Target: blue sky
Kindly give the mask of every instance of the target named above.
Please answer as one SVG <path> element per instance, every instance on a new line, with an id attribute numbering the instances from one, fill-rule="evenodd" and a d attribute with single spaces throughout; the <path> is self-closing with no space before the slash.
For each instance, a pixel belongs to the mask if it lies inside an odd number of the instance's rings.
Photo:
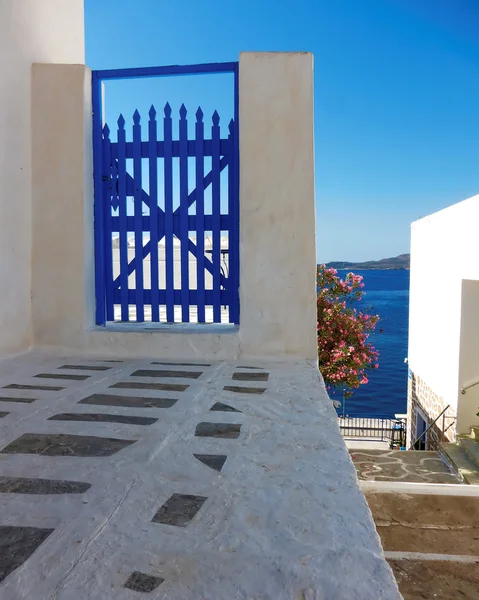
<path id="1" fill-rule="evenodd" d="M 315 138 L 317 223 L 317 252 L 319 261 L 377 259 L 409 251 L 409 222 L 464 199 L 479 192 L 479 5 L 477 0 L 258 0 L 85 0 L 87 64 L 94 69 L 228 61 L 237 60 L 240 51 L 312 51 L 315 56 Z M 184 101 L 192 112 L 200 103 L 207 116 L 217 107 L 224 125 L 231 115 L 231 84 L 226 75 L 116 84 L 107 93 L 107 115 L 132 114 L 135 107 L 145 110 L 153 101 L 159 111 L 168 99 L 175 110 Z"/>

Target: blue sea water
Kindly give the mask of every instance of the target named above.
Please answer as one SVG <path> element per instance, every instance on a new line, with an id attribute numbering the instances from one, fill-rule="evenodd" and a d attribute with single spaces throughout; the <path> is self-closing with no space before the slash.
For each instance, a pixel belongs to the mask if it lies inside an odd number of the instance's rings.
<path id="1" fill-rule="evenodd" d="M 368 371 L 369 384 L 361 385 L 353 396 L 345 401 L 337 395 L 331 396 L 345 403 L 338 411 L 339 414 L 351 414 L 386 415 L 406 412 L 407 400 L 407 384 L 408 368 L 404 361 L 407 356 L 408 336 L 409 271 L 405 270 L 363 271 L 354 270 L 354 274 L 363 275 L 364 290 L 365 294 L 356 307 L 373 314 L 379 314 L 380 320 L 376 328 L 376 333 L 369 338 L 379 352 L 379 369 Z M 339 271 L 338 273 L 342 278 L 348 271 Z"/>

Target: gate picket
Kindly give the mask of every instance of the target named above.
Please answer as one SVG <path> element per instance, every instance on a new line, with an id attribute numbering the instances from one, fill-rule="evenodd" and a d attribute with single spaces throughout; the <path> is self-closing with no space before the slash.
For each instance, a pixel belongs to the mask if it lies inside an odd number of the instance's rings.
<path id="1" fill-rule="evenodd" d="M 143 241 L 142 214 L 143 210 L 142 189 L 142 172 L 141 149 L 141 135 L 140 114 L 136 109 L 133 116 L 133 160 L 134 182 L 134 203 L 135 233 L 134 237 L 136 266 L 135 270 L 136 322 L 144 322 L 144 303 L 143 290 L 144 286 L 143 271 L 143 259 L 142 255 Z"/>
<path id="2" fill-rule="evenodd" d="M 204 292 L 205 280 L 204 257 L 204 189 L 203 185 L 204 173 L 204 132 L 203 113 L 200 106 L 196 113 L 196 212 L 197 221 L 196 228 L 196 241 L 197 253 L 196 257 L 197 273 L 197 291 L 198 295 L 197 304 L 197 318 L 199 323 L 205 322 L 205 297 Z"/>
<path id="3" fill-rule="evenodd" d="M 173 195 L 172 152 L 172 130 L 171 107 L 167 102 L 164 109 L 164 173 L 165 223 L 165 253 L 166 307 L 166 320 L 171 323 L 174 322 L 174 300 L 173 296 L 174 288 L 174 256 L 173 233 Z"/>
<path id="4" fill-rule="evenodd" d="M 153 322 L 159 322 L 159 284 L 158 261 L 158 245 L 159 241 L 158 230 L 158 181 L 157 152 L 156 148 L 157 142 L 157 133 L 156 110 L 152 104 L 149 113 L 149 138 L 148 143 L 149 165 L 149 196 L 150 200 L 149 209 L 150 249 L 151 304 L 152 318 Z"/>
<path id="5" fill-rule="evenodd" d="M 189 203 L 188 200 L 188 178 L 187 131 L 188 127 L 187 118 L 187 109 L 183 103 L 180 109 L 179 142 L 180 201 L 180 236 L 181 290 L 182 322 L 190 322 L 189 277 L 189 254 L 188 241 L 189 237 L 188 216 Z"/>
<path id="6" fill-rule="evenodd" d="M 129 321 L 128 278 L 128 239 L 127 216 L 127 209 L 126 180 L 127 176 L 126 167 L 126 143 L 125 120 L 121 113 L 118 120 L 118 196 L 119 218 L 119 250 L 120 274 L 119 278 L 120 286 L 121 316 L 121 320 L 125 322 Z"/>
<path id="7" fill-rule="evenodd" d="M 221 307 L 220 286 L 221 264 L 221 240 L 220 217 L 221 212 L 220 199 L 220 131 L 219 124 L 220 118 L 216 110 L 212 118 L 213 125 L 212 126 L 212 251 L 213 273 L 213 322 L 221 322 Z"/>

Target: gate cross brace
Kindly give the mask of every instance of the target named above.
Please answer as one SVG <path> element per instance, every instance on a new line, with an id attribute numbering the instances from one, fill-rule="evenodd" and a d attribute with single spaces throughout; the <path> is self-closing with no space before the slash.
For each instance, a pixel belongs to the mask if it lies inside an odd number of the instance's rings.
<path id="1" fill-rule="evenodd" d="M 199 259 L 196 246 L 188 237 L 188 249 L 198 262 Z M 203 256 L 203 266 L 209 273 L 213 275 L 213 263 L 205 256 Z M 146 245 L 142 247 L 142 259 L 144 259 L 151 253 L 151 243 L 149 240 Z M 204 177 L 203 184 L 203 191 L 212 183 L 212 170 Z M 142 188 L 142 202 L 146 204 L 151 212 L 151 202 L 150 197 Z M 188 196 L 188 207 L 192 205 L 196 200 L 197 187 Z M 128 276 L 132 274 L 136 269 L 136 256 L 128 265 Z M 127 188 L 134 185 L 134 178 L 128 173 L 126 173 Z M 228 286 L 228 279 L 222 274 L 220 274 L 220 282 L 225 290 Z M 220 162 L 220 173 L 228 164 L 227 157 L 223 156 Z M 113 281 L 113 289 L 120 289 L 120 275 Z M 158 243 L 165 236 L 164 227 L 163 230 L 158 232 Z M 161 215 L 165 216 L 164 210 L 157 206 L 156 211 L 157 215 Z M 174 211 L 173 216 L 179 214 L 181 206 Z M 118 166 L 116 159 L 114 162 L 116 167 Z M 181 242 L 181 236 L 177 236 Z M 113 202 L 110 203 L 115 208 Z M 174 229 L 173 233 L 177 233 Z"/>

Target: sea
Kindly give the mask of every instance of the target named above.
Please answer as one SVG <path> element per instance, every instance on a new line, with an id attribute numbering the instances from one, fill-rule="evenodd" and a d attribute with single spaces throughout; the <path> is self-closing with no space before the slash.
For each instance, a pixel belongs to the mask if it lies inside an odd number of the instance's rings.
<path id="1" fill-rule="evenodd" d="M 342 402 L 342 406 L 337 409 L 338 414 L 345 415 L 361 414 L 371 416 L 390 415 L 406 412 L 408 367 L 406 361 L 408 346 L 409 270 L 354 270 L 354 274 L 363 275 L 364 293 L 362 300 L 356 303 L 356 307 L 371 314 L 379 314 L 380 320 L 370 340 L 379 352 L 379 369 L 366 372 L 370 382 L 360 386 L 354 393 L 352 397 L 344 400 L 338 393 L 330 396 Z M 338 275 L 342 277 L 349 271 L 338 271 Z"/>

